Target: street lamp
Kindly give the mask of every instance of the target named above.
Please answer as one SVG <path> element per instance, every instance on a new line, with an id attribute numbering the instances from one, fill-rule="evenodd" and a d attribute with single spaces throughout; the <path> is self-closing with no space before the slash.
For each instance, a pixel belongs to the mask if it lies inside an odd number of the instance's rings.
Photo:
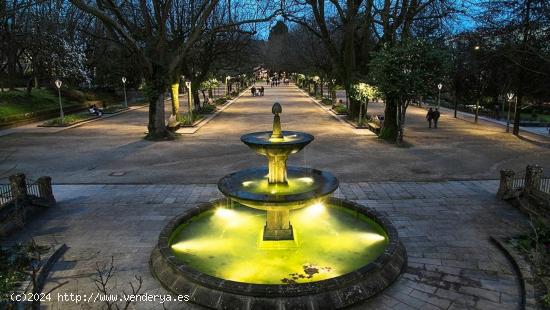
<path id="1" fill-rule="evenodd" d="M 123 75 L 122 80 L 124 91 L 124 95 L 125 107 L 128 108 L 127 96 L 126 91 L 125 85 L 127 80 Z"/>
<path id="2" fill-rule="evenodd" d="M 513 93 L 508 93 L 506 96 L 508 100 L 508 113 L 507 117 L 506 132 L 509 133 L 510 118 L 511 108 L 511 100 L 513 99 L 514 95 Z"/>
<path id="3" fill-rule="evenodd" d="M 440 82 L 437 86 L 438 90 L 438 102 L 437 106 L 439 109 L 440 105 L 440 96 L 441 90 L 443 86 Z"/>
<path id="4" fill-rule="evenodd" d="M 229 76 L 230 75 L 226 76 L 225 80 L 226 88 L 226 96 L 230 95 L 229 94 L 229 86 L 228 81 L 232 78 Z"/>
<path id="5" fill-rule="evenodd" d="M 186 81 L 185 84 L 188 89 L 188 117 L 189 125 L 192 125 L 193 123 L 192 103 L 191 84 L 192 84 L 190 81 Z"/>
<path id="6" fill-rule="evenodd" d="M 481 75 L 480 56 L 477 56 L 478 74 L 478 94 L 476 102 L 475 115 L 474 121 L 477 125 L 478 121 L 479 113 L 479 108 L 481 97 Z M 477 45 L 473 47 L 475 51 L 481 51 L 481 47 L 478 45 Z"/>
<path id="7" fill-rule="evenodd" d="M 65 123 L 64 122 L 64 115 L 63 108 L 62 104 L 61 97 L 60 89 L 62 85 L 62 81 L 58 79 L 55 82 L 56 87 L 58 88 L 58 92 L 59 102 L 60 112 L 61 124 Z"/>

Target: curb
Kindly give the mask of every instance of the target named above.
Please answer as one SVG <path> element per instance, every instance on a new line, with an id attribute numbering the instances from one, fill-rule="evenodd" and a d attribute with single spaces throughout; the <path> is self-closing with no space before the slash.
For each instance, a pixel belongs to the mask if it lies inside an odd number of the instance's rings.
<path id="1" fill-rule="evenodd" d="M 502 238 L 490 236 L 490 241 L 496 245 L 498 249 L 502 252 L 510 263 L 511 263 L 520 283 L 520 290 L 521 294 L 520 309 L 525 309 L 534 310 L 539 309 L 537 302 L 537 298 L 540 294 L 537 293 L 538 280 L 533 275 L 531 271 L 531 267 L 514 249 L 507 245 Z"/>
<path id="2" fill-rule="evenodd" d="M 82 121 L 67 127 L 59 127 L 63 129 L 61 129 L 55 132 L 60 132 L 69 129 L 74 128 L 96 121 L 109 118 L 125 113 L 139 109 L 143 108 L 148 106 L 148 104 L 143 104 L 145 105 L 134 106 L 136 107 L 130 107 L 127 109 L 110 114 L 104 114 L 100 117 L 96 117 L 91 119 Z M 51 126 L 47 128 L 52 128 Z"/>
<path id="3" fill-rule="evenodd" d="M 234 98 L 230 100 L 214 112 L 201 120 L 194 126 L 186 127 L 182 127 L 176 131 L 176 133 L 183 134 L 193 134 L 197 132 L 199 130 L 205 125 L 217 116 L 227 108 L 235 102 L 252 87 L 252 85 L 242 90 L 237 97 Z"/>

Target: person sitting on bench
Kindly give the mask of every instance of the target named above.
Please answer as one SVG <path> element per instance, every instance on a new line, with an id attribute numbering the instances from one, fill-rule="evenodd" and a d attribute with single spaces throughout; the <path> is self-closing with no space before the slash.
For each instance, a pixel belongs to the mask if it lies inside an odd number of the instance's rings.
<path id="1" fill-rule="evenodd" d="M 102 116 L 103 113 L 101 109 L 97 108 L 98 107 L 94 104 L 89 108 L 89 112 L 92 114 L 94 114 L 98 116 L 98 117 Z"/>

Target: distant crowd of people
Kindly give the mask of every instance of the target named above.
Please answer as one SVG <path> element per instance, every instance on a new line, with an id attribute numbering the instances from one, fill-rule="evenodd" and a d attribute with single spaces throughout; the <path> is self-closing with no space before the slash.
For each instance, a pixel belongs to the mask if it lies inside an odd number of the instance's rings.
<path id="1" fill-rule="evenodd" d="M 266 85 L 270 85 L 271 87 L 278 86 L 282 81 L 283 85 L 289 85 L 290 81 L 290 80 L 286 78 L 282 79 L 274 77 L 270 78 L 267 78 L 266 83 Z"/>

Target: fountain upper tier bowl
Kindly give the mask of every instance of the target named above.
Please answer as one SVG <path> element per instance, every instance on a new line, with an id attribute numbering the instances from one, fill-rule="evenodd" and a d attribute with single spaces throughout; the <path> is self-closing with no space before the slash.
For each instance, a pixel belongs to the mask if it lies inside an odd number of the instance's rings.
<path id="1" fill-rule="evenodd" d="M 337 178 L 329 172 L 315 169 L 298 167 L 287 167 L 287 184 L 270 184 L 268 181 L 268 168 L 263 168 L 254 168 L 243 170 L 224 176 L 218 183 L 218 187 L 223 194 L 228 197 L 247 206 L 258 209 L 265 210 L 298 209 L 315 202 L 315 200 L 321 200 L 336 190 L 339 184 Z"/>
<path id="2" fill-rule="evenodd" d="M 242 135 L 240 140 L 259 154 L 266 156 L 271 155 L 288 155 L 296 153 L 300 151 L 315 138 L 311 135 L 303 132 L 287 131 L 282 131 L 282 138 L 272 138 L 272 131 L 267 131 L 263 132 L 258 132 Z"/>

